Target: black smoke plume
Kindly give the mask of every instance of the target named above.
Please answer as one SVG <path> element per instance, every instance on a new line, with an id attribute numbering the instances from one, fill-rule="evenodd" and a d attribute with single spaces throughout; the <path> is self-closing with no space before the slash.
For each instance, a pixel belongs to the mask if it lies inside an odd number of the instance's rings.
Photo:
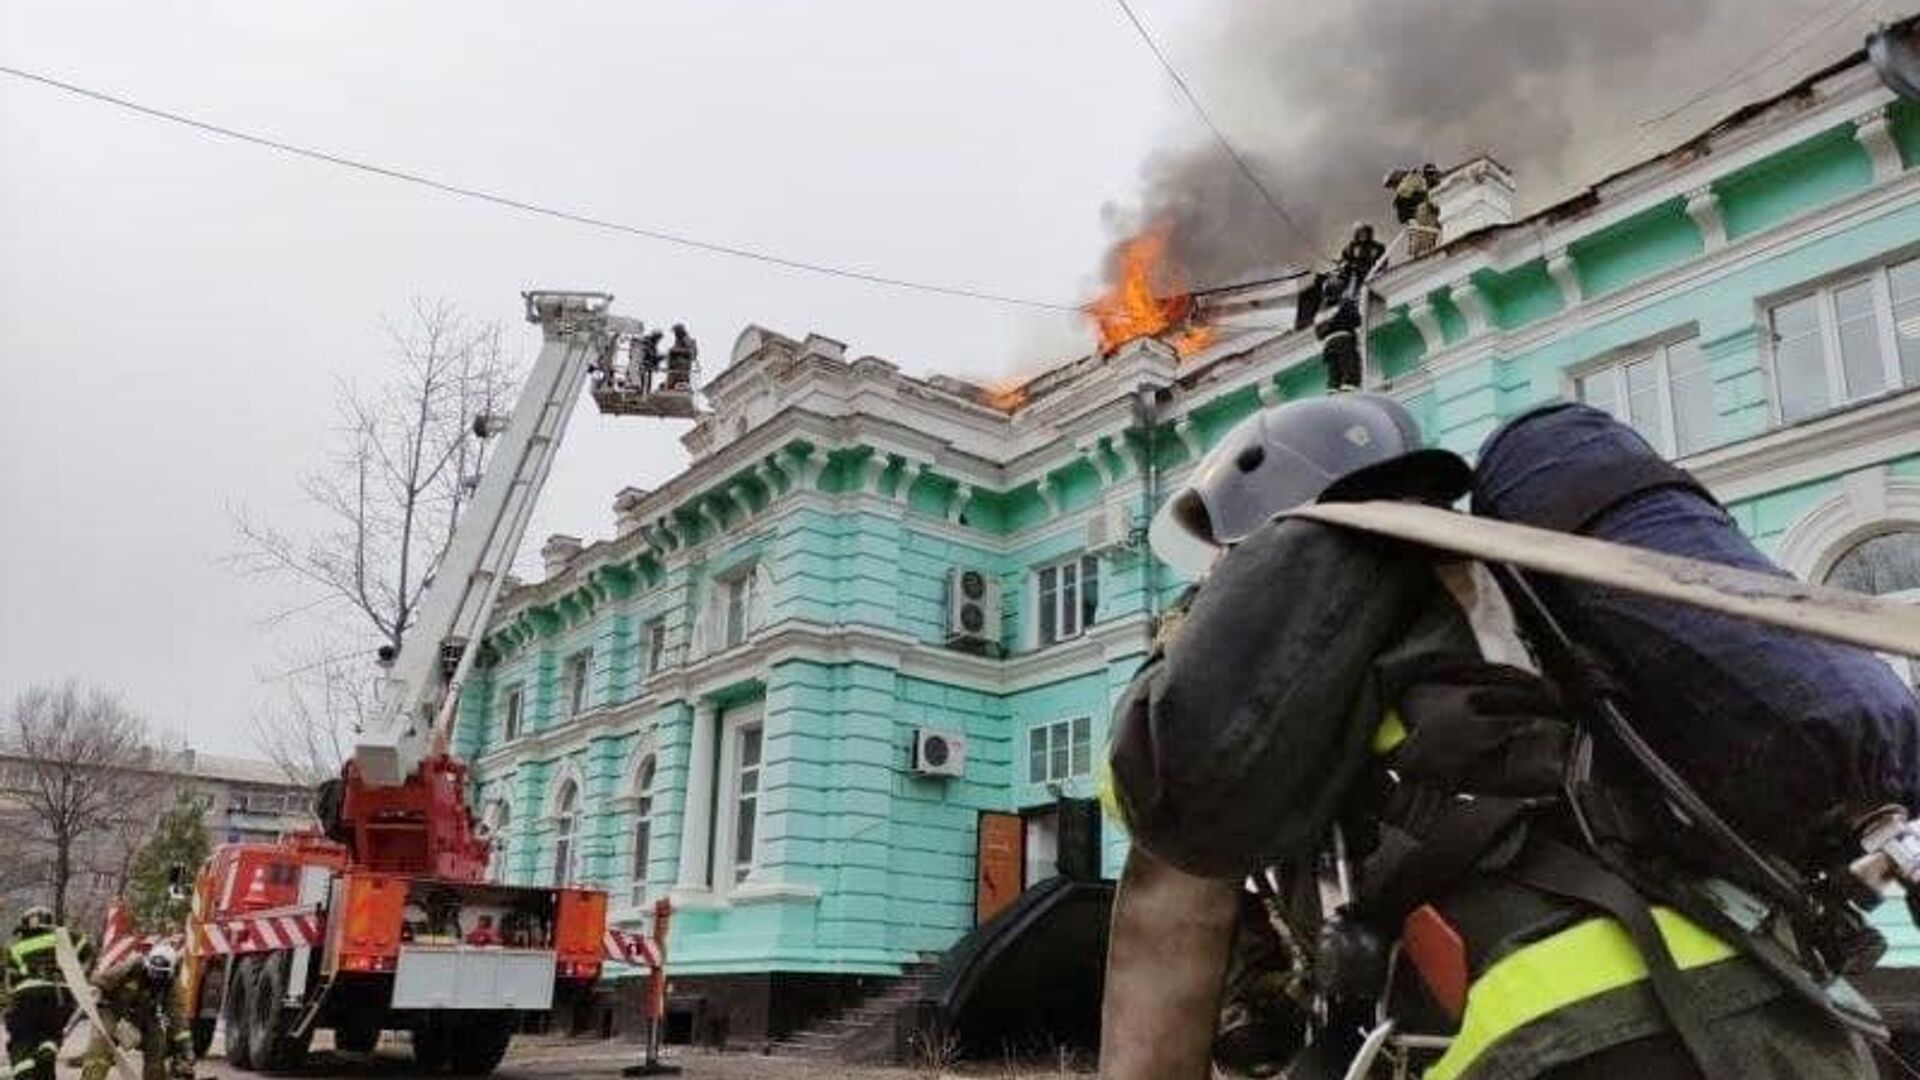
<path id="1" fill-rule="evenodd" d="M 1639 161 L 1742 103 L 1772 91 L 1856 46 L 1875 13 L 1855 6 L 1832 19 L 1818 0 L 1331 0 L 1314 5 L 1243 0 L 1212 10 L 1213 21 L 1163 27 L 1170 53 L 1209 110 L 1299 228 L 1285 225 L 1180 101 L 1181 140 L 1145 160 L 1138 203 L 1104 211 L 1117 241 L 1156 219 L 1172 222 L 1172 253 L 1198 286 L 1248 280 L 1291 263 L 1308 264 L 1338 249 L 1352 221 L 1370 219 L 1389 237 L 1395 230 L 1383 177 L 1389 169 L 1431 161 L 1445 168 L 1478 153 L 1490 153 L 1515 172 L 1522 211 L 1598 178 L 1591 170 Z M 1721 90 L 1654 128 L 1639 123 L 1716 86 Z"/>

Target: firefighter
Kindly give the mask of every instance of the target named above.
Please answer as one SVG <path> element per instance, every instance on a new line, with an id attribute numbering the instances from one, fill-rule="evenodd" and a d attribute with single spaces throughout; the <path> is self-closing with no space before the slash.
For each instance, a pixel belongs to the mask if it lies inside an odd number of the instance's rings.
<path id="1" fill-rule="evenodd" d="M 106 1030 L 93 1032 L 83 1061 L 81 1080 L 106 1080 L 115 1065 L 112 1035 L 124 1022 L 138 1032 L 144 1080 L 191 1080 L 194 1074 L 191 1031 L 174 989 L 179 957 L 173 944 L 160 941 L 143 956 L 136 950 L 107 969 L 96 973 L 91 980 L 101 995 L 98 1005 Z"/>
<path id="2" fill-rule="evenodd" d="M 7 1005 L 6 1028 L 12 1077 L 53 1080 L 59 1045 L 76 1004 L 59 969 L 55 948 L 59 928 L 53 912 L 45 906 L 32 906 L 24 912 L 18 922 L 7 955 L 6 974 Z M 83 958 L 90 952 L 83 936 L 75 943 Z"/>
<path id="3" fill-rule="evenodd" d="M 677 323 L 672 326 L 673 341 L 667 352 L 667 365 L 668 369 L 667 390 L 686 391 L 691 389 L 692 370 L 697 357 L 697 345 L 683 324 Z"/>
<path id="4" fill-rule="evenodd" d="M 1393 192 L 1393 200 L 1397 221 L 1407 229 L 1409 258 L 1418 258 L 1432 251 L 1437 244 L 1440 234 L 1438 208 L 1432 197 L 1442 176 L 1435 165 L 1428 163 L 1416 169 L 1396 169 L 1389 173 L 1384 186 Z"/>
<path id="5" fill-rule="evenodd" d="M 653 377 L 660 364 L 658 345 L 661 335 L 659 331 L 655 330 L 634 336 L 629 343 L 629 360 L 625 376 L 628 385 L 643 394 L 651 392 Z"/>
<path id="6" fill-rule="evenodd" d="M 1112 917 L 1103 1018 L 1102 1076 L 1114 1080 L 1200 1080 L 1216 1064 L 1236 1075 L 1343 1076 L 1383 1014 L 1405 1031 L 1452 1037 L 1425 1077 L 1838 1080 L 1875 1075 L 1858 1032 L 1879 1026 L 1864 1002 L 1798 968 L 1774 921 L 1739 920 L 1706 903 L 1709 894 L 1750 912 L 1763 906 L 1665 855 L 1659 830 L 1634 831 L 1636 801 L 1658 798 L 1615 774 L 1605 756 L 1584 756 L 1558 689 L 1539 669 L 1499 586 L 1485 566 L 1275 515 L 1316 500 L 1399 498 L 1449 505 L 1467 489 L 1471 473 L 1458 457 L 1420 448 L 1417 425 L 1401 405 L 1381 396 L 1356 394 L 1283 404 L 1250 417 L 1201 462 L 1156 518 L 1149 537 L 1160 558 L 1202 582 L 1170 638 L 1156 647 L 1117 705 L 1106 784 L 1131 838 Z M 1581 814 L 1568 804 L 1569 777 L 1580 776 Z"/>

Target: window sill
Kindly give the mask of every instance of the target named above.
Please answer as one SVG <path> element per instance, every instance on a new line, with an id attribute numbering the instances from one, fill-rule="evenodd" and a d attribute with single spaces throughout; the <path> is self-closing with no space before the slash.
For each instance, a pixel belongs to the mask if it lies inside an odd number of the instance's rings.
<path id="1" fill-rule="evenodd" d="M 746 905 L 761 903 L 796 902 L 817 903 L 822 895 L 819 887 L 789 883 L 749 881 L 733 887 L 727 893 L 725 898 L 735 904 Z"/>

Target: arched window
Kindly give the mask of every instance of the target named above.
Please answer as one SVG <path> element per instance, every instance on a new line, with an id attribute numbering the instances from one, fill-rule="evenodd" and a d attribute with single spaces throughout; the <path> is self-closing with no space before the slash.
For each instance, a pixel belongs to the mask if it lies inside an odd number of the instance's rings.
<path id="1" fill-rule="evenodd" d="M 510 851 L 512 816 L 510 803 L 503 798 L 492 803 L 485 818 L 491 842 L 488 870 L 491 880 L 501 883 L 507 882 L 510 876 Z"/>
<path id="2" fill-rule="evenodd" d="M 577 783 L 570 779 L 563 783 L 554 802 L 554 883 L 559 886 L 573 885 L 577 876 L 578 847 L 577 838 L 579 788 Z"/>
<path id="3" fill-rule="evenodd" d="M 648 869 L 651 853 L 651 832 L 653 801 L 653 788 L 657 767 L 656 757 L 650 753 L 643 756 L 634 774 L 634 813 L 629 870 L 632 905 L 638 906 L 645 901 Z"/>
<path id="4" fill-rule="evenodd" d="M 1869 595 L 1886 596 L 1907 593 L 1920 593 L 1920 529 L 1907 528 L 1874 536 L 1856 544 L 1835 560 L 1825 579 L 1827 585 Z"/>

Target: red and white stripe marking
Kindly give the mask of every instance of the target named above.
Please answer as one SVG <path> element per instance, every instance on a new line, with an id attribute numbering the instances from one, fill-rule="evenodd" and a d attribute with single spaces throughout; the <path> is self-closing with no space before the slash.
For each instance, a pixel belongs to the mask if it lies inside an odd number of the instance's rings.
<path id="1" fill-rule="evenodd" d="M 657 944 L 645 934 L 608 927 L 604 936 L 604 954 L 607 959 L 627 964 L 656 969 L 660 965 Z"/>
<path id="2" fill-rule="evenodd" d="M 109 910 L 101 937 L 99 951 L 95 964 L 95 971 L 104 971 L 136 952 L 144 954 L 159 938 L 155 935 L 141 935 L 133 933 L 131 918 L 122 901 L 116 899 Z"/>
<path id="3" fill-rule="evenodd" d="M 242 955 L 302 947 L 313 947 L 321 944 L 323 928 L 320 917 L 311 910 L 285 914 L 258 914 L 211 921 L 194 926 L 194 952 L 200 955 Z"/>

